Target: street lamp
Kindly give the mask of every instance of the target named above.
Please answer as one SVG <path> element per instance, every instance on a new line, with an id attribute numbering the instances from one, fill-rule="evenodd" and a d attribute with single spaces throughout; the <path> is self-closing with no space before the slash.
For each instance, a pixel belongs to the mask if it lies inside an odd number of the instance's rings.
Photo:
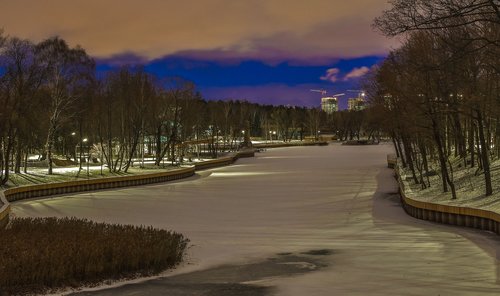
<path id="1" fill-rule="evenodd" d="M 74 161 L 77 162 L 77 148 L 78 144 L 75 144 L 75 146 L 74 153 L 75 151 L 74 157 Z M 73 137 L 76 135 L 76 132 L 72 132 L 71 135 Z M 73 143 L 75 141 L 74 138 L 72 138 L 71 142 Z"/>
<path id="2" fill-rule="evenodd" d="M 88 144 L 87 145 L 87 180 L 89 177 L 89 170 L 90 154 L 90 148 Z M 88 139 L 86 138 L 82 139 L 83 143 L 87 143 Z"/>

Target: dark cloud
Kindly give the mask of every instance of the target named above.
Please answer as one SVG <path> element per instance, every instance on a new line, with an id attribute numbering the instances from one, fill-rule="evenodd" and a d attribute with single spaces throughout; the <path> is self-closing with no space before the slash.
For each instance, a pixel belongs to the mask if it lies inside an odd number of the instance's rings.
<path id="1" fill-rule="evenodd" d="M 208 0 L 204 1 L 194 0 L 177 1 L 171 0 L 151 0 L 147 1 L 117 0 L 100 1 L 96 0 L 48 0 L 0 1 L 0 18 L 7 33 L 31 39 L 37 41 L 56 34 L 66 39 L 73 45 L 80 44 L 92 55 L 101 58 L 107 58 L 124 53 L 130 53 L 149 60 L 168 55 L 180 55 L 202 59 L 232 60 L 257 59 L 273 63 L 286 60 L 298 63 L 327 64 L 340 57 L 353 57 L 385 53 L 390 45 L 387 40 L 372 31 L 370 25 L 372 19 L 380 13 L 386 5 L 386 0 L 318 0 L 300 1 L 278 0 Z"/>
<path id="2" fill-rule="evenodd" d="M 392 44 L 371 29 L 371 20 L 388 7 L 387 0 L 310 0 L 306 1 L 276 0 L 151 0 L 144 1 L 129 0 L 22 0 L 18 1 L 0 1 L 0 25 L 7 34 L 30 39 L 36 42 L 57 34 L 74 46 L 78 44 L 97 60 L 99 75 L 125 64 L 132 65 L 143 64 L 146 70 L 160 77 L 178 76 L 194 82 L 206 98 L 213 99 L 247 99 L 254 102 L 290 105 L 315 106 L 319 105 L 320 94 L 310 92 L 310 88 L 323 89 L 336 93 L 355 87 L 364 73 L 387 53 Z M 339 100 L 342 106 L 344 97 Z"/>

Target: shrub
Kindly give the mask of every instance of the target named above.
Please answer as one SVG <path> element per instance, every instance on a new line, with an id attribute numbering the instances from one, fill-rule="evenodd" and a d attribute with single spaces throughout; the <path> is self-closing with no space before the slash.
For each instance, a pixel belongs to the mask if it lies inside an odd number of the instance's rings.
<path id="1" fill-rule="evenodd" d="M 12 220 L 8 227 L 0 230 L 0 295 L 6 295 L 33 292 L 41 292 L 68 286 L 75 287 L 86 284 L 95 284 L 108 279 L 150 275 L 175 266 L 181 261 L 188 242 L 181 234 L 151 227 L 99 223 L 73 218 L 18 218 Z"/>

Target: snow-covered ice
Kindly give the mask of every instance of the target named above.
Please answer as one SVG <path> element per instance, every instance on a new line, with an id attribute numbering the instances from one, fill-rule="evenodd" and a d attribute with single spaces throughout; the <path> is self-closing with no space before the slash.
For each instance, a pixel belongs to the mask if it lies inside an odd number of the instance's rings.
<path id="1" fill-rule="evenodd" d="M 390 145 L 354 146 L 301 147 L 270 149 L 251 158 L 238 160 L 234 165 L 200 172 L 197 176 L 171 183 L 60 196 L 49 199 L 27 200 L 13 203 L 13 214 L 17 216 L 73 216 L 107 222 L 149 225 L 175 230 L 186 235 L 191 241 L 186 263 L 173 273 L 182 273 L 209 268 L 223 264 L 236 264 L 263 260 L 283 252 L 303 252 L 322 249 L 331 250 L 331 255 L 324 256 L 325 268 L 305 274 L 288 277 L 274 277 L 258 283 L 277 287 L 276 295 L 497 295 L 500 291 L 500 269 L 496 257 L 500 240 L 494 236 L 482 235 L 475 232 L 418 220 L 407 216 L 397 204 L 396 186 L 391 169 L 387 169 L 386 155 L 393 151 Z"/>

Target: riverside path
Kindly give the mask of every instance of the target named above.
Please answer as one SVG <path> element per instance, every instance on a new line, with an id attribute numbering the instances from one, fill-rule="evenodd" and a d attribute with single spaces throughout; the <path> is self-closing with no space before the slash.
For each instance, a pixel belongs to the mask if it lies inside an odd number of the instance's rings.
<path id="1" fill-rule="evenodd" d="M 82 295 L 455 295 L 500 295 L 500 281 L 498 259 L 500 241 L 495 235 L 417 220 L 406 215 L 400 207 L 392 170 L 386 168 L 386 155 L 392 151 L 391 145 L 361 146 L 343 146 L 335 144 L 324 147 L 300 147 L 269 149 L 257 154 L 255 158 L 241 159 L 229 166 L 200 172 L 194 177 L 169 183 L 58 196 L 50 198 L 21 201 L 13 204 L 13 215 L 20 217 L 73 216 L 114 223 L 151 225 L 183 233 L 191 240 L 185 261 L 182 265 L 155 278 L 139 280 L 84 290 L 78 293 Z"/>

